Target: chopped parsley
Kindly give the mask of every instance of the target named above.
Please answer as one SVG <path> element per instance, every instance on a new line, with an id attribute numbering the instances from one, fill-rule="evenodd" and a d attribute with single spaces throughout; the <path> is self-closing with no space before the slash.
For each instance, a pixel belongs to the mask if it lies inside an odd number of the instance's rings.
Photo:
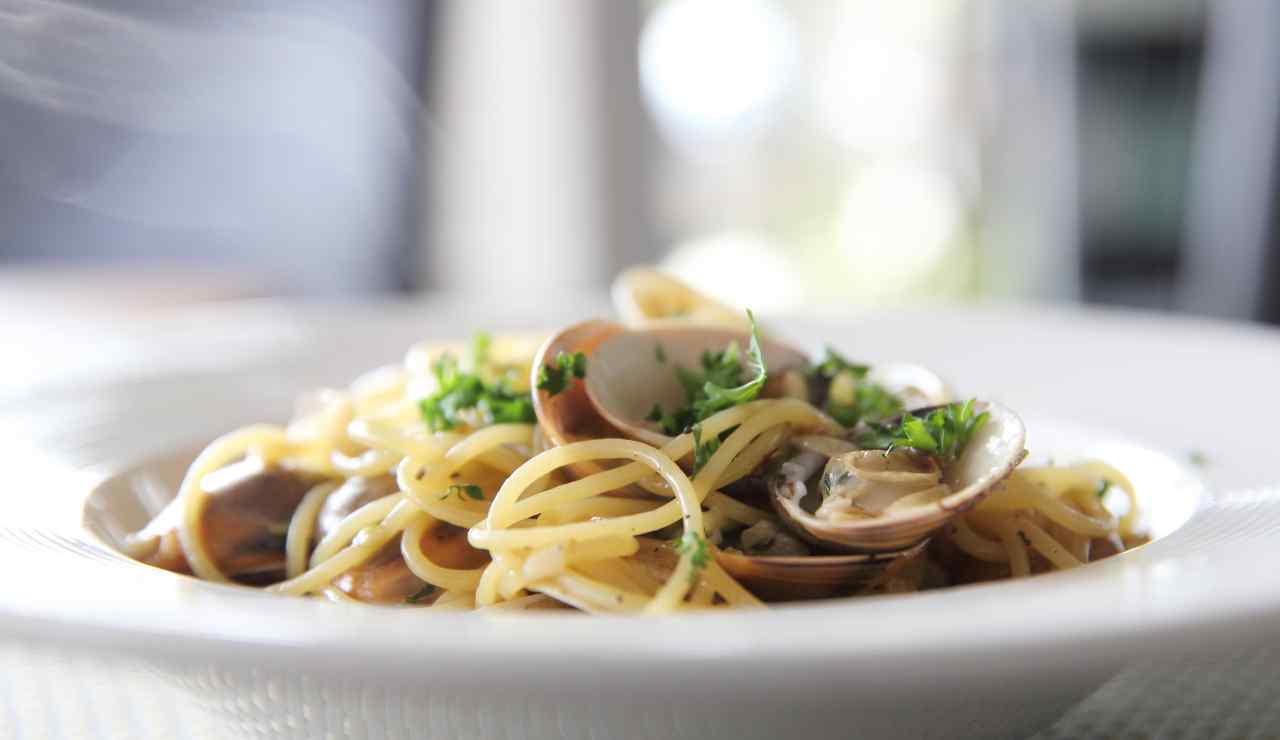
<path id="1" fill-rule="evenodd" d="M 586 371 L 586 358 L 583 352 L 576 352 L 570 355 L 560 350 L 553 362 L 543 366 L 539 370 L 536 387 L 540 390 L 546 390 L 550 396 L 554 396 L 563 391 L 570 385 L 570 378 L 584 378 Z"/>
<path id="2" fill-rule="evenodd" d="M 671 436 L 678 435 L 691 428 L 695 421 L 695 415 L 691 406 L 682 407 L 671 413 L 664 412 L 660 404 L 656 404 L 645 419 L 660 424 L 664 433 Z"/>
<path id="3" fill-rule="evenodd" d="M 719 448 L 721 441 L 718 437 L 713 437 L 702 443 L 702 428 L 700 423 L 693 426 L 692 431 L 694 446 L 694 473 L 696 474 L 710 459 Z"/>
<path id="4" fill-rule="evenodd" d="M 1203 451 L 1197 450 L 1193 450 L 1188 455 L 1188 460 L 1193 466 L 1200 467 L 1205 467 L 1208 463 L 1208 456 Z"/>
<path id="5" fill-rule="evenodd" d="M 446 353 L 436 361 L 433 370 L 437 383 L 437 391 L 419 402 L 420 413 L 432 432 L 453 429 L 461 423 L 470 424 L 477 419 L 466 419 L 462 412 L 474 409 L 480 425 L 499 423 L 532 423 L 535 419 L 532 399 L 528 393 L 517 391 L 512 387 L 510 374 L 490 383 L 474 371 L 463 371 L 455 357 Z M 473 345 L 472 354 L 487 353 L 483 340 Z"/>
<path id="6" fill-rule="evenodd" d="M 667 357 L 664 346 L 660 343 L 655 345 L 655 359 L 658 364 L 666 364 L 667 360 Z"/>
<path id="7" fill-rule="evenodd" d="M 858 440 L 864 449 L 885 449 L 886 453 L 900 447 L 914 449 L 946 461 L 956 460 L 974 434 L 984 426 L 990 417 L 988 412 L 974 414 L 975 401 L 971 399 L 967 402 L 950 404 L 936 409 L 922 417 L 909 413 L 903 415 L 897 425 L 870 423 L 871 431 Z"/>
<path id="8" fill-rule="evenodd" d="M 686 405 L 668 413 L 657 404 L 647 418 L 660 424 L 665 434 L 674 435 L 688 431 L 697 423 L 722 410 L 755 400 L 764 386 L 768 376 L 760 344 L 759 330 L 752 312 L 747 310 L 751 325 L 751 338 L 745 358 L 741 357 L 737 342 L 732 342 L 722 351 L 704 350 L 700 359 L 701 371 L 696 371 L 675 365 L 674 370 L 686 393 Z"/>
<path id="9" fill-rule="evenodd" d="M 828 399 L 826 406 L 827 413 L 844 427 L 848 428 L 855 427 L 861 421 L 876 421 L 895 416 L 903 411 L 903 404 L 901 400 L 882 386 L 872 383 L 859 383 L 854 390 L 854 399 L 852 403 L 842 403 Z"/>
<path id="10" fill-rule="evenodd" d="M 450 484 L 440 499 L 440 501 L 455 495 L 460 499 L 468 498 L 479 501 L 485 500 L 483 490 L 479 485 L 471 484 Z"/>
<path id="11" fill-rule="evenodd" d="M 809 377 L 819 377 L 827 379 L 833 386 L 838 376 L 849 374 L 854 382 L 854 399 L 849 402 L 828 398 L 824 410 L 845 428 L 852 428 L 862 421 L 876 421 L 895 416 L 903 411 L 903 404 L 899 398 L 879 384 L 864 382 L 870 370 L 869 366 L 853 363 L 828 345 L 822 362 L 808 368 Z"/>
<path id="12" fill-rule="evenodd" d="M 811 375 L 817 375 L 828 379 L 832 379 L 842 372 L 850 372 L 859 380 L 865 377 L 869 370 L 869 366 L 857 364 L 851 362 L 829 346 L 826 346 L 824 359 L 818 364 L 813 366 L 808 370 Z"/>
<path id="13" fill-rule="evenodd" d="M 419 590 L 405 598 L 405 604 L 416 604 L 434 592 L 436 587 L 429 583 L 426 584 Z"/>
<path id="14" fill-rule="evenodd" d="M 705 539 L 700 533 L 692 531 L 686 531 L 681 539 L 675 546 L 676 552 L 683 556 L 688 556 L 692 567 L 690 578 L 691 583 L 696 583 L 699 574 L 707 565 L 710 561 L 711 556 L 708 544 Z"/>
<path id="15" fill-rule="evenodd" d="M 1111 481 L 1103 479 L 1098 482 L 1096 493 L 1097 498 L 1101 500 L 1106 496 L 1112 485 Z"/>
<path id="16" fill-rule="evenodd" d="M 477 332 L 473 337 L 468 349 L 467 359 L 469 369 L 473 371 L 485 365 L 489 359 L 489 351 L 492 339 L 490 335 L 486 332 Z"/>

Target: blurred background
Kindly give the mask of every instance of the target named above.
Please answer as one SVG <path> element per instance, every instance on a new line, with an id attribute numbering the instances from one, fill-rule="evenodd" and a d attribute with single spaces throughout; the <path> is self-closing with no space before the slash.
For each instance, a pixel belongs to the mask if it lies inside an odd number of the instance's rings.
<path id="1" fill-rule="evenodd" d="M 344 1 L 0 0 L 0 312 L 141 309 L 213 299 L 273 295 L 350 298 L 444 290 L 484 295 L 543 296 L 603 287 L 626 264 L 657 262 L 713 294 L 744 297 L 761 310 L 856 310 L 860 307 L 990 298 L 1114 304 L 1280 323 L 1280 4 L 1240 0 L 1083 0 L 1079 2 L 682 0 L 604 3 L 588 0 Z"/>

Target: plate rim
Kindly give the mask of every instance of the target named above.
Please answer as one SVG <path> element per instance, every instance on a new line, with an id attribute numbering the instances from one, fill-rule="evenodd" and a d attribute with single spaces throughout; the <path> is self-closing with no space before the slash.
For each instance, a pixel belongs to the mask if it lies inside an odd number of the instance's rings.
<path id="1" fill-rule="evenodd" d="M 121 599 L 112 610 L 94 609 L 90 601 L 66 597 L 47 602 L 14 598 L 12 588 L 0 592 L 0 622 L 8 629 L 39 633 L 42 629 L 64 633 L 64 639 L 153 649 L 148 640 L 159 633 L 190 638 L 187 648 L 203 655 L 217 655 L 230 644 L 280 656 L 295 656 L 377 623 L 371 638 L 344 646 L 344 661 L 375 660 L 379 670 L 410 666 L 430 653 L 432 659 L 462 666 L 482 656 L 494 668 L 509 658 L 520 658 L 541 666 L 578 656 L 590 659 L 594 669 L 572 668 L 561 677 L 585 680 L 599 675 L 598 665 L 650 665 L 667 660 L 682 668 L 710 662 L 750 665 L 785 654 L 789 670 L 818 666 L 845 673 L 886 661 L 919 662 L 922 648 L 910 641 L 846 637 L 838 650 L 782 629 L 805 614 L 828 624 L 854 628 L 893 617 L 893 611 L 908 603 L 915 612 L 931 606 L 944 613 L 974 608 L 993 593 L 1017 592 L 1021 606 L 1006 610 L 979 635 L 950 627 L 931 634 L 929 645 L 945 654 L 967 657 L 956 664 L 968 666 L 989 652 L 1014 649 L 1024 655 L 1061 654 L 1064 646 L 1073 647 L 1066 660 L 1112 660 L 1121 655 L 1141 656 L 1191 640 L 1207 645 L 1227 638 L 1232 629 L 1256 633 L 1280 613 L 1280 578 L 1252 590 L 1199 582 L 1156 603 L 1125 600 L 1116 583 L 1140 570 L 1157 570 L 1169 540 L 1204 521 L 1207 512 L 1232 506 L 1249 492 L 1217 492 L 1176 534 L 1140 549 L 1071 573 L 1053 573 L 1018 583 L 981 584 L 925 594 L 903 594 L 858 601 L 773 609 L 763 614 L 681 614 L 661 621 L 683 637 L 653 641 L 618 639 L 637 624 L 634 618 L 589 618 L 531 614 L 514 619 L 449 613 L 430 615 L 453 640 L 426 640 L 411 622 L 423 617 L 383 607 L 335 605 L 313 600 L 279 599 L 245 589 L 204 583 L 132 562 L 127 569 L 155 571 L 146 576 L 173 597 L 161 601 Z M 1105 630 L 1067 622 L 1034 632 L 1016 632 L 1020 624 L 1051 612 L 1041 601 L 1046 584 L 1064 597 L 1079 598 L 1097 586 L 1104 595 L 1118 596 L 1119 611 L 1108 615 Z M 1255 339 L 1280 340 L 1280 333 L 1268 328 L 1198 319 L 1171 319 L 1143 312 L 1053 308 L 1058 317 L 1086 316 L 1090 322 L 1134 319 L 1198 331 L 1208 326 Z M 235 610 L 235 623 L 173 631 L 173 624 L 200 607 Z M 110 467 L 100 465 L 66 469 L 65 486 L 101 485 Z M 1222 554 L 1191 565 L 1205 573 L 1241 565 L 1258 551 Z M 538 639 L 548 623 L 561 624 L 574 618 L 574 639 L 567 644 Z M 283 627 L 321 622 L 327 625 L 302 637 L 281 637 Z M 976 315 L 1007 315 L 1004 307 L 969 309 Z M 1280 492 L 1265 507 L 1280 512 Z M 1200 475 L 1170 456 L 1190 476 Z M 117 469 L 130 467 L 129 461 L 119 459 Z M 761 631 L 774 636 L 762 643 Z"/>

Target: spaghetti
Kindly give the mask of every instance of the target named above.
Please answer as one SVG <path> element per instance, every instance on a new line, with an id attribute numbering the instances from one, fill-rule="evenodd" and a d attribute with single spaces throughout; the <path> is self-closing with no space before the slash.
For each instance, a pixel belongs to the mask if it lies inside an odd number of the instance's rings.
<path id="1" fill-rule="evenodd" d="M 666 614 L 683 610 L 761 607 L 765 600 L 896 592 L 1077 567 L 1141 542 L 1134 488 L 1122 473 L 1102 463 L 1013 469 L 1024 454 L 1019 446 L 999 475 L 971 476 L 966 468 L 985 470 L 963 446 L 989 419 L 970 402 L 903 414 L 900 406 L 911 391 L 868 382 L 866 369 L 841 359 L 773 373 L 754 335 L 749 350 L 700 346 L 702 371 L 678 370 L 690 406 L 673 411 L 655 396 L 653 411 L 631 434 L 625 415 L 590 393 L 589 383 L 611 382 L 607 358 L 600 343 L 602 378 L 593 377 L 593 354 L 549 354 L 555 342 L 526 337 L 481 338 L 470 346 L 415 346 L 402 364 L 372 371 L 346 388 L 309 395 L 289 426 L 252 425 L 216 440 L 191 464 L 172 507 L 130 540 L 130 553 L 141 560 L 210 581 L 250 583 L 279 594 L 453 609 L 518 610 L 565 606 L 593 613 Z M 225 480 L 236 465 L 272 472 L 297 480 L 287 493 Z M 864 546 L 901 519 L 924 533 L 898 545 Z M 647 293 L 627 310 L 665 304 L 654 293 L 663 283 L 632 277 Z M 716 304 L 694 315 L 724 317 L 726 309 Z M 697 300 L 697 293 L 681 292 L 679 306 Z M 573 425 L 553 416 L 575 412 Z"/>

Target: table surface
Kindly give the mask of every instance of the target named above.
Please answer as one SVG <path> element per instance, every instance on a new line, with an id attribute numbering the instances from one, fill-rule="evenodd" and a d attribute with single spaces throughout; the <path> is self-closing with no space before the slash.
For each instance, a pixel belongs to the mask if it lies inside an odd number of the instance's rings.
<path id="1" fill-rule="evenodd" d="M 244 295 L 231 285 L 181 293 L 163 288 L 172 276 L 112 277 L 104 281 L 89 275 L 73 275 L 80 287 L 69 291 L 66 274 L 37 272 L 18 275 L 0 273 L 0 364 L 0 409 L 44 388 L 74 382 L 108 381 L 128 363 L 113 364 L 112 357 L 124 358 L 154 338 L 142 317 L 153 318 L 181 304 Z M 123 657 L 70 652 L 53 645 L 13 643 L 0 634 L 0 738 L 224 738 L 228 729 L 159 677 Z M 1036 735 L 1036 740 L 1078 740 L 1095 738 L 1280 738 L 1280 647 L 1243 646 L 1233 654 L 1176 658 L 1130 666 L 1049 728 Z M 89 340 L 102 351 L 87 357 L 78 339 Z"/>

